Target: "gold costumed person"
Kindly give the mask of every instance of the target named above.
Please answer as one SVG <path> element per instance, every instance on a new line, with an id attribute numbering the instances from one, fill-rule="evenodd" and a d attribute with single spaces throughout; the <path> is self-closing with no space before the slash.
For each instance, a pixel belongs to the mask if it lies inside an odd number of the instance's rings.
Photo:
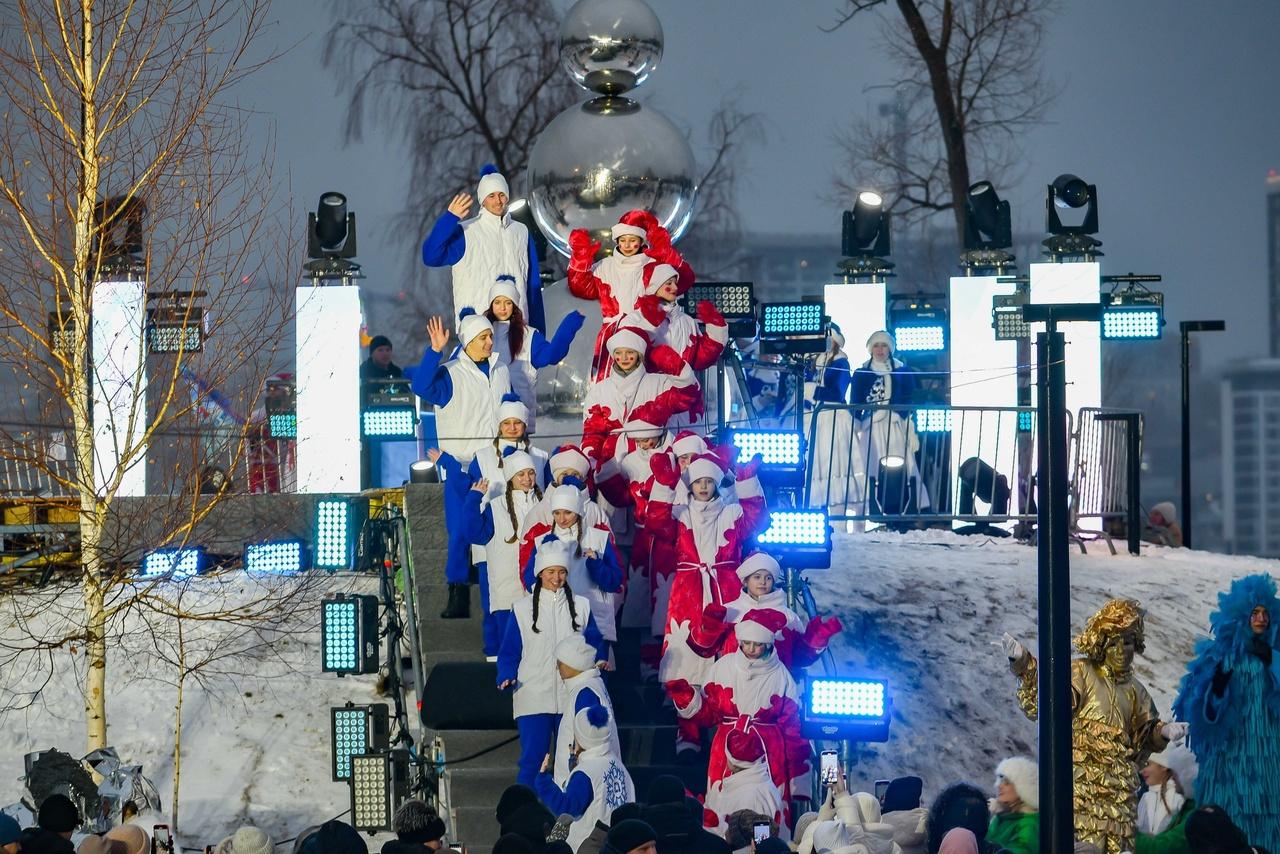
<path id="1" fill-rule="evenodd" d="M 1137 600 L 1112 599 L 1087 621 L 1084 631 L 1073 641 L 1082 656 L 1071 663 L 1074 824 L 1078 841 L 1091 843 L 1107 854 L 1134 850 L 1138 769 L 1145 764 L 1150 753 L 1162 750 L 1171 741 L 1185 736 L 1186 724 L 1162 724 L 1148 691 L 1132 673 L 1133 654 L 1144 652 L 1144 617 Z M 1019 705 L 1030 720 L 1037 720 L 1037 660 L 1024 646 L 1006 632 L 1002 641 L 1013 673 L 1020 678 Z"/>

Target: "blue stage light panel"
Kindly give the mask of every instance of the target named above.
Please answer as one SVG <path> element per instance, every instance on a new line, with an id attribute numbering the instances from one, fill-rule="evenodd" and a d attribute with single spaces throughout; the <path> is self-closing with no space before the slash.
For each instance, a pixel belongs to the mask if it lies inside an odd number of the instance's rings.
<path id="1" fill-rule="evenodd" d="M 339 596 L 322 600 L 321 626 L 322 672 L 333 672 L 339 675 L 377 672 L 378 666 L 378 597 L 370 595 Z"/>
<path id="2" fill-rule="evenodd" d="M 348 780 L 351 772 L 351 756 L 368 751 L 368 707 L 361 707 L 332 708 L 332 733 L 333 781 Z"/>
<path id="3" fill-rule="evenodd" d="M 305 547 L 299 539 L 252 544 L 246 544 L 244 552 L 244 570 L 250 573 L 277 574 L 286 575 L 299 573 L 304 569 L 305 559 Z"/>
<path id="4" fill-rule="evenodd" d="M 887 680 L 843 677 L 813 677 L 808 680 L 804 696 L 802 732 L 807 738 L 844 739 L 862 742 L 882 742 L 887 740 L 891 711 Z"/>
<path id="5" fill-rule="evenodd" d="M 945 349 L 945 334 L 944 327 L 940 324 L 930 324 L 928 325 L 908 325 L 896 327 L 893 332 L 898 352 L 918 352 L 939 351 Z"/>
<path id="6" fill-rule="evenodd" d="M 1102 339 L 1107 340 L 1145 340 L 1160 339 L 1163 319 L 1161 309 L 1142 307 L 1108 307 L 1103 310 L 1102 319 Z"/>
<path id="7" fill-rule="evenodd" d="M 825 510 L 800 510 L 798 511 L 775 511 L 770 514 L 770 527 L 758 537 L 758 542 L 763 545 L 816 547 L 830 547 L 828 518 Z"/>
<path id="8" fill-rule="evenodd" d="M 268 423 L 270 436 L 274 439 L 288 439 L 297 437 L 297 413 L 278 413 L 268 415 Z"/>
<path id="9" fill-rule="evenodd" d="M 951 410 L 938 408 L 923 408 L 915 410 L 916 430 L 921 433 L 942 433 L 951 432 L 953 424 L 953 414 Z"/>
<path id="10" fill-rule="evenodd" d="M 824 304 L 820 302 L 796 302 L 794 303 L 766 303 L 761 305 L 761 338 L 796 335 L 820 335 L 825 332 L 824 313 Z"/>
<path id="11" fill-rule="evenodd" d="M 320 569 L 345 569 L 351 567 L 354 550 L 353 509 L 349 499 L 323 499 L 317 502 L 314 547 L 315 551 L 314 566 Z"/>
<path id="12" fill-rule="evenodd" d="M 159 549 L 144 553 L 136 578 L 146 580 L 169 576 L 173 580 L 179 580 L 195 576 L 204 572 L 207 554 L 203 546 Z"/>
<path id="13" fill-rule="evenodd" d="M 417 414 L 411 407 L 402 409 L 380 409 L 366 410 L 361 413 L 362 433 L 365 437 L 378 438 L 400 438 L 411 439 L 416 437 Z"/>
<path id="14" fill-rule="evenodd" d="M 1018 411 L 1017 428 L 1018 432 L 1029 433 L 1033 431 L 1034 427 L 1034 413 L 1027 411 Z"/>
<path id="15" fill-rule="evenodd" d="M 730 441 L 738 450 L 738 461 L 748 461 L 758 452 L 762 457 L 764 466 L 775 466 L 798 467 L 804 464 L 802 437 L 798 431 L 776 430 L 734 430 L 730 435 Z"/>

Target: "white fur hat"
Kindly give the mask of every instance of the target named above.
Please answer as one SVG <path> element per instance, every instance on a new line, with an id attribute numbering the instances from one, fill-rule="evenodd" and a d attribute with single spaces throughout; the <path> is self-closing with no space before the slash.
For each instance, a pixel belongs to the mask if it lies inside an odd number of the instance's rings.
<path id="1" fill-rule="evenodd" d="M 675 438 L 671 448 L 678 457 L 687 454 L 694 454 L 705 453 L 708 449 L 706 442 L 702 437 L 689 431 L 684 431 Z"/>
<path id="2" fill-rule="evenodd" d="M 573 730 L 575 743 L 581 748 L 588 749 L 601 746 L 607 744 L 610 739 L 610 730 L 609 725 L 611 716 L 607 708 L 601 705 L 592 705 L 579 711 L 574 718 Z"/>
<path id="3" fill-rule="evenodd" d="M 492 305 L 493 301 L 500 297 L 505 297 L 509 299 L 518 306 L 520 301 L 518 290 L 512 277 L 505 274 L 498 278 L 490 288 L 488 296 L 489 304 Z"/>
<path id="4" fill-rule="evenodd" d="M 622 327 L 611 335 L 607 343 L 609 353 L 621 348 L 632 349 L 642 355 L 646 353 L 648 346 L 648 340 L 637 331 L 628 327 Z"/>
<path id="5" fill-rule="evenodd" d="M 498 425 L 509 419 L 516 419 L 527 425 L 529 422 L 529 410 L 527 406 L 517 398 L 510 400 L 505 399 L 499 404 L 496 421 Z"/>
<path id="6" fill-rule="evenodd" d="M 566 483 L 551 489 L 550 501 L 552 510 L 569 510 L 582 517 L 583 512 L 583 492 L 574 485 Z"/>
<path id="7" fill-rule="evenodd" d="M 1175 506 L 1172 502 L 1166 501 L 1154 505 L 1151 509 L 1151 513 L 1158 513 L 1162 516 L 1166 523 L 1172 523 L 1177 521 L 1177 511 Z"/>
<path id="8" fill-rule="evenodd" d="M 550 465 L 553 473 L 568 469 L 577 472 L 584 477 L 590 472 L 590 464 L 585 454 L 575 445 L 565 445 L 557 449 L 550 457 Z"/>
<path id="9" fill-rule="evenodd" d="M 874 344 L 879 343 L 887 344 L 891 354 L 896 351 L 896 343 L 893 337 L 886 331 L 880 330 L 873 333 L 867 340 L 866 347 L 869 355 Z"/>
<path id="10" fill-rule="evenodd" d="M 558 567 L 567 569 L 571 560 L 570 545 L 554 538 L 550 538 L 538 543 L 535 558 L 535 577 L 547 568 Z"/>
<path id="11" fill-rule="evenodd" d="M 661 263 L 647 265 L 643 273 L 645 294 L 656 294 L 658 290 L 664 283 L 673 278 L 678 278 L 679 273 L 671 264 Z"/>
<path id="12" fill-rule="evenodd" d="M 1039 809 L 1039 775 L 1037 762 L 1029 758 L 1020 756 L 1007 758 L 998 764 L 996 771 L 997 785 L 1001 777 L 1012 785 L 1019 798 L 1028 806 L 1035 810 Z"/>
<path id="13" fill-rule="evenodd" d="M 486 317 L 473 313 L 469 313 L 459 319 L 458 336 L 461 344 L 464 348 L 479 335 L 486 331 L 492 333 L 492 325 Z"/>
<path id="14" fill-rule="evenodd" d="M 611 237 L 616 242 L 622 235 L 630 235 L 639 237 L 642 241 L 647 239 L 647 231 L 641 226 L 619 222 L 611 227 Z"/>
<path id="15" fill-rule="evenodd" d="M 486 164 L 481 170 L 476 195 L 478 200 L 483 201 L 490 193 L 500 192 L 509 196 L 509 187 L 506 178 L 498 172 L 496 167 L 491 164 Z"/>
<path id="16" fill-rule="evenodd" d="M 524 470 L 529 469 L 537 471 L 537 467 L 535 462 L 531 455 L 524 451 L 517 450 L 503 457 L 502 466 L 504 471 L 508 476 L 512 476 Z"/>
<path id="17" fill-rule="evenodd" d="M 690 484 L 699 479 L 706 478 L 711 478 L 718 484 L 724 479 L 725 472 L 715 459 L 708 455 L 703 455 L 693 458 L 685 472 L 686 481 Z"/>
<path id="18" fill-rule="evenodd" d="M 744 583 L 749 576 L 763 570 L 768 571 L 774 577 L 775 587 L 783 583 L 783 572 L 777 560 L 763 552 L 757 552 L 744 559 L 737 569 L 737 575 Z"/>
<path id="19" fill-rule="evenodd" d="M 839 326 L 834 323 L 829 323 L 829 336 L 838 348 L 842 348 L 845 346 L 846 340 Z"/>
<path id="20" fill-rule="evenodd" d="M 585 639 L 581 633 L 572 633 L 558 642 L 555 649 L 556 660 L 565 664 L 581 672 L 585 672 L 594 668 L 597 657 L 597 652 Z"/>
<path id="21" fill-rule="evenodd" d="M 1194 784 L 1198 774 L 1198 764 L 1194 753 L 1184 746 L 1179 744 L 1170 744 L 1162 752 L 1150 755 L 1150 761 L 1171 771 L 1179 784 L 1184 795 L 1189 799 L 1196 797 Z"/>

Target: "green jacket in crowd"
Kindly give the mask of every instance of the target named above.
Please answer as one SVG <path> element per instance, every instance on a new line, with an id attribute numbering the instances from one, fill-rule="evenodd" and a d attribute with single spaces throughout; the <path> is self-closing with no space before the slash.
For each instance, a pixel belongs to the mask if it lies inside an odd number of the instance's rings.
<path id="1" fill-rule="evenodd" d="M 1157 835 L 1138 834 L 1135 841 L 1134 854 L 1189 854 L 1189 848 L 1186 837 L 1186 822 L 1196 807 L 1194 800 L 1187 798 L 1167 829 Z"/>
<path id="2" fill-rule="evenodd" d="M 986 839 L 987 845 L 994 846 L 994 850 L 1006 849 L 1014 854 L 1038 854 L 1039 846 L 1040 821 L 1038 812 L 1024 813 L 1018 812 L 999 813 L 992 817 Z"/>

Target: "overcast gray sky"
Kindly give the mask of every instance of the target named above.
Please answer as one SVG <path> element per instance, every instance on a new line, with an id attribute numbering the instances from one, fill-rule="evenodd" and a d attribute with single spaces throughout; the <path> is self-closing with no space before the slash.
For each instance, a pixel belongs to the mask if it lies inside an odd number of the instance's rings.
<path id="1" fill-rule="evenodd" d="M 1209 344 L 1209 361 L 1266 354 L 1265 179 L 1269 167 L 1280 167 L 1280 49 L 1280 2 L 1241 0 L 1210 4 L 1185 0 L 1064 0 L 1046 39 L 1046 70 L 1063 87 L 1045 125 L 1026 135 L 1023 184 L 998 189 L 1013 203 L 1015 230 L 1040 232 L 1044 221 L 1044 186 L 1061 172 L 1073 172 L 1099 186 L 1103 273 L 1163 272 L 1169 319 L 1223 317 L 1231 330 Z M 830 35 L 818 29 L 833 20 L 839 0 L 649 0 L 665 26 L 666 48 L 661 67 L 638 94 L 700 134 L 707 115 L 727 93 L 738 91 L 742 106 L 763 114 L 769 138 L 746 156 L 741 196 L 747 229 L 775 233 L 836 233 L 839 207 L 823 200 L 838 162 L 832 134 L 851 116 L 872 110 L 885 95 L 870 88 L 893 80 L 893 71 L 880 52 L 877 27 L 871 16 Z M 315 0 L 276 0 L 277 25 L 269 39 L 290 52 L 257 79 L 245 97 L 261 112 L 260 126 L 275 125 L 278 179 L 294 199 L 299 222 L 323 189 L 343 190 L 360 217 L 361 258 L 372 290 L 395 291 L 404 253 L 417 254 L 418 247 L 381 238 L 401 202 L 406 151 L 376 129 L 360 145 L 344 145 L 339 132 L 345 101 L 320 59 L 329 11 Z M 441 207 L 455 188 L 440 188 Z"/>

